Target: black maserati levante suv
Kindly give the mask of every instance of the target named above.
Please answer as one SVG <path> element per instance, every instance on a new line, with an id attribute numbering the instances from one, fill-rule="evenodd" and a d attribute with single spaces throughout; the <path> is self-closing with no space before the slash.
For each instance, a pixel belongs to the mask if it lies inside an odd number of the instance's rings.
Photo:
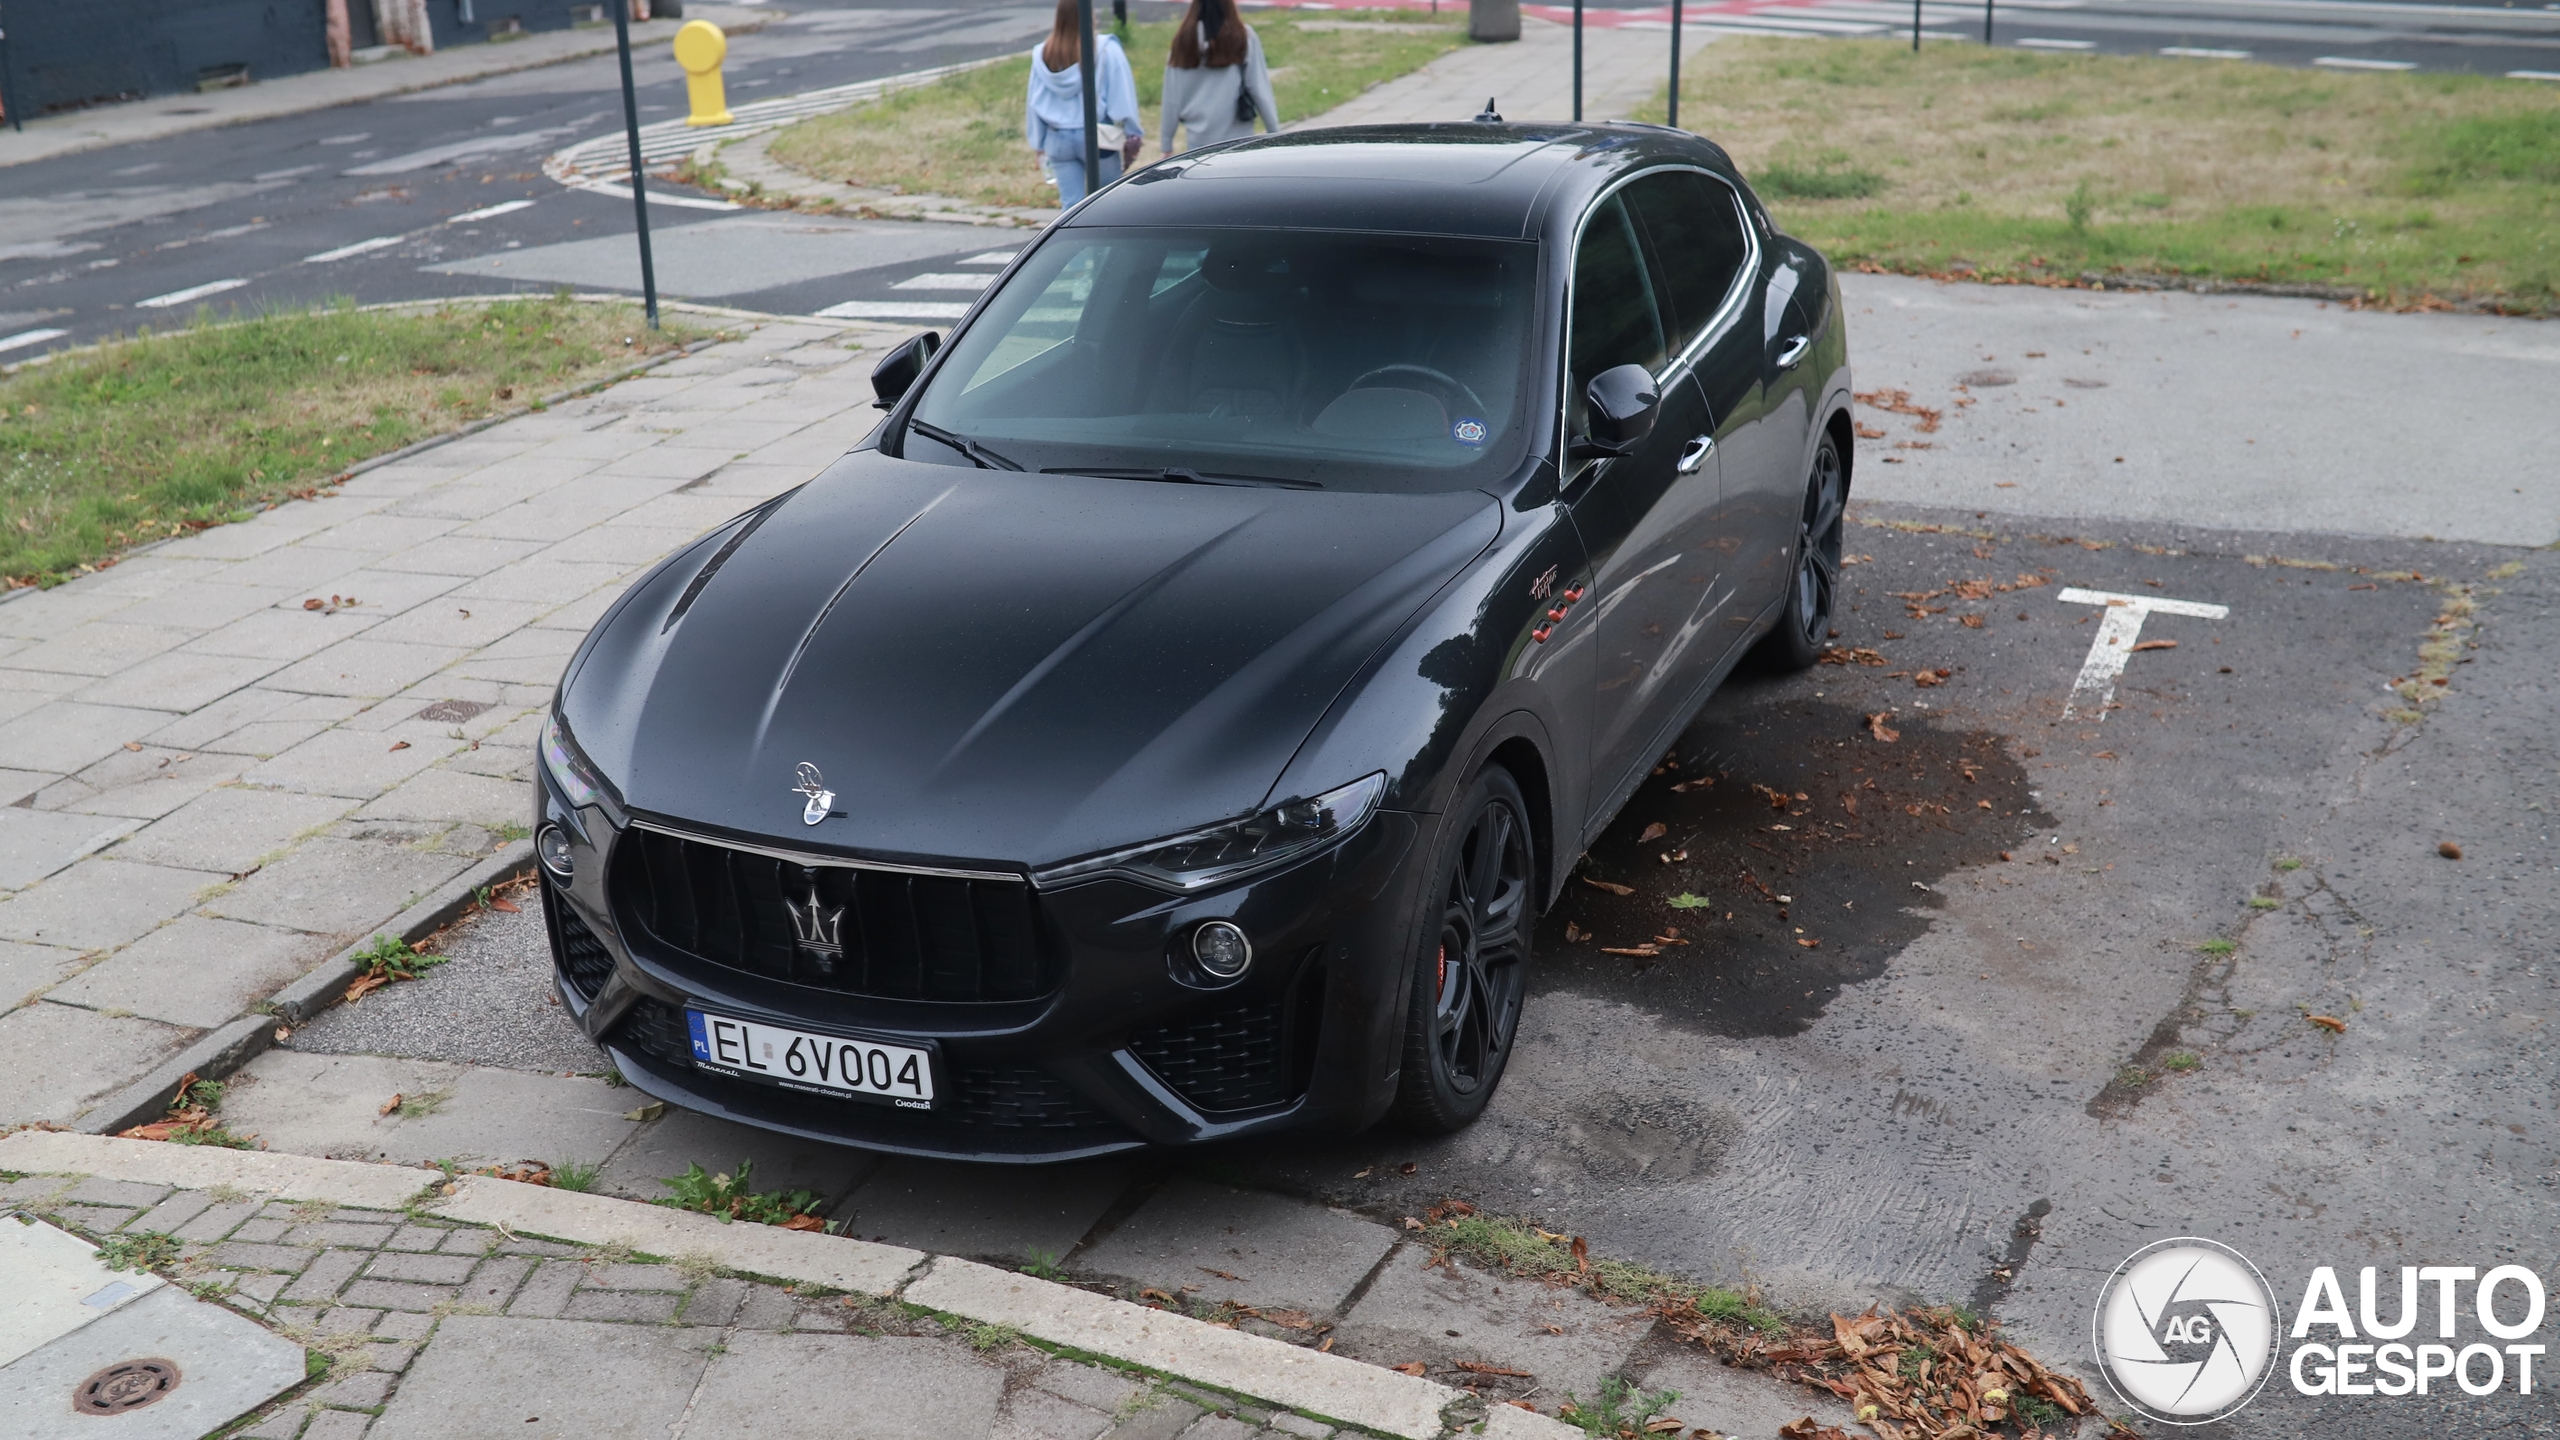
<path id="1" fill-rule="evenodd" d="M 1462 1127 L 1485 1108 L 1518 1035 L 1535 921 L 1582 852 L 1737 663 L 1811 664 L 1833 607 L 1852 454 L 1846 343 L 1836 281 L 1822 256 L 1780 233 L 1717 146 L 1654 126 L 1458 124 L 1308 131 L 1188 153 L 1099 191 L 1031 244 L 950 335 L 910 340 L 873 375 L 885 419 L 859 449 L 668 558 L 623 594 L 570 661 L 542 744 L 536 830 L 561 999 L 636 1087 L 671 1103 L 778 1130 L 888 1151 L 1029 1162 L 1307 1127 Z"/>

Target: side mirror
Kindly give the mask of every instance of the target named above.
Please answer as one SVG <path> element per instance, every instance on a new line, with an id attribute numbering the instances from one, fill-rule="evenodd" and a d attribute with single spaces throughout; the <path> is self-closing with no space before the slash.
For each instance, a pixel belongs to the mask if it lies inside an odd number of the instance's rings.
<path id="1" fill-rule="evenodd" d="M 1644 366 L 1630 363 L 1611 368 L 1594 377 L 1586 387 L 1585 397 L 1588 409 L 1588 436 L 1572 445 L 1571 458 L 1589 458 L 1621 455 L 1637 446 L 1650 435 L 1658 414 L 1659 395 L 1656 383 Z"/>
<path id="2" fill-rule="evenodd" d="M 941 334 L 928 331 L 916 335 L 883 358 L 874 368 L 871 377 L 875 392 L 874 408 L 885 410 L 893 407 L 911 387 L 941 345 Z"/>

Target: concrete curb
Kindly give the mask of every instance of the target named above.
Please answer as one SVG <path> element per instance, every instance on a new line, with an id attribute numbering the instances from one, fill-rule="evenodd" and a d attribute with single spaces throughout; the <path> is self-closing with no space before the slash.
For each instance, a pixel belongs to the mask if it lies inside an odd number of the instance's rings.
<path id="1" fill-rule="evenodd" d="M 277 992 L 266 1002 L 273 1015 L 296 1027 L 338 1002 L 346 988 L 368 968 L 354 957 L 371 944 L 375 934 L 387 933 L 413 945 L 468 911 L 476 901 L 476 890 L 508 882 L 531 870 L 534 860 L 531 840 L 511 842 L 507 849 L 458 875 L 424 899 L 402 911 L 361 941 Z"/>
<path id="2" fill-rule="evenodd" d="M 160 1118 L 189 1074 L 208 1080 L 228 1074 L 272 1045 L 278 1022 L 270 1015 L 243 1016 L 211 1031 L 139 1079 L 118 1090 L 96 1107 L 81 1127 L 87 1134 L 106 1135 Z"/>
<path id="3" fill-rule="evenodd" d="M 632 1201 L 470 1175 L 456 1182 L 453 1194 L 426 1203 L 441 1218 L 581 1244 L 628 1244 L 638 1252 L 669 1257 L 702 1255 L 723 1268 L 760 1276 L 884 1296 L 977 1323 L 1010 1326 L 1030 1337 L 1128 1367 L 1405 1440 L 1433 1440 L 1461 1429 L 1504 1440 L 1568 1440 L 1583 1432 L 1545 1416 L 1497 1404 L 1477 1431 L 1448 1414 L 1465 1392 L 1380 1367 L 963 1260 L 838 1236 L 743 1223 Z M 410 1206 L 437 1173 L 417 1168 L 31 1130 L 0 1138 L 0 1171 L 84 1176 L 201 1189 L 227 1185 L 272 1196 L 394 1210 Z"/>
<path id="4" fill-rule="evenodd" d="M 1444 1431 L 1443 1411 L 1464 1394 L 1450 1387 L 1333 1355 L 959 1259 L 943 1257 L 903 1292 L 907 1302 L 985 1323 L 1009 1325 L 1033 1337 L 1179 1376 L 1225 1391 L 1274 1401 L 1306 1414 L 1414 1440 L 1430 1440 Z"/>

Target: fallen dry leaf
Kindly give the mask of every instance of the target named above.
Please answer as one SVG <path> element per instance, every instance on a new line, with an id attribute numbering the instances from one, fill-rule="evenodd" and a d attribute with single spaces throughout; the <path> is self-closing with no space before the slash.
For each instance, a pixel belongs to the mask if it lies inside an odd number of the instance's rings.
<path id="1" fill-rule="evenodd" d="M 395 752 L 411 748 L 411 742 L 404 741 L 397 741 L 389 747 L 389 752 Z"/>
<path id="2" fill-rule="evenodd" d="M 302 608 L 307 611 L 324 609 L 327 602 L 315 597 L 309 598 L 302 602 Z"/>
<path id="3" fill-rule="evenodd" d="M 1398 1364 L 1387 1368 L 1406 1375 L 1419 1377 L 1426 1373 L 1426 1367 L 1424 1363 L 1418 1361 Z"/>
<path id="4" fill-rule="evenodd" d="M 1588 1274 L 1590 1270 L 1587 1242 L 1584 1237 L 1576 1236 L 1571 1240 L 1570 1251 L 1575 1261 L 1578 1273 Z"/>
<path id="5" fill-rule="evenodd" d="M 1591 938 L 1590 932 L 1581 931 L 1573 921 L 1568 920 L 1565 931 L 1565 939 L 1567 943 L 1578 943 L 1583 940 Z"/>
<path id="6" fill-rule="evenodd" d="M 827 1222 L 813 1214 L 801 1213 L 793 1216 L 782 1224 L 783 1229 L 796 1231 L 823 1231 Z"/>
<path id="7" fill-rule="evenodd" d="M 1335 1343 L 1335 1337 L 1327 1335 L 1317 1347 L 1320 1353 L 1331 1353 Z"/>
<path id="8" fill-rule="evenodd" d="M 1821 942 L 1816 938 L 1805 937 L 1797 939 L 1796 943 L 1802 948 L 1817 948 Z"/>
<path id="9" fill-rule="evenodd" d="M 2463 858 L 2462 848 L 2456 842 L 2444 841 L 2437 846 L 2437 852 L 2441 857 L 2451 860 L 2459 860 Z"/>
<path id="10" fill-rule="evenodd" d="M 1308 1312 L 1293 1310 L 1272 1310 L 1256 1312 L 1267 1322 L 1292 1330 L 1305 1331 L 1315 1328 L 1315 1319 Z"/>
<path id="11" fill-rule="evenodd" d="M 1505 1367 L 1486 1362 L 1459 1360 L 1451 1362 L 1456 1369 L 1472 1374 L 1524 1378 L 1534 1378 L 1529 1371 Z"/>
<path id="12" fill-rule="evenodd" d="M 493 896 L 489 904 L 490 909 L 507 913 L 521 913 L 520 907 L 509 899 L 503 896 Z"/>
<path id="13" fill-rule="evenodd" d="M 1715 782 L 1712 777 L 1698 777 L 1675 785 L 1671 787 L 1674 793 L 1686 793 L 1691 790 L 1711 787 Z"/>
<path id="14" fill-rule="evenodd" d="M 1151 1287 L 1140 1290 L 1139 1295 L 1140 1300 L 1156 1300 L 1167 1306 L 1177 1306 L 1179 1302 L 1170 1294 L 1163 1290 Z"/>
<path id="15" fill-rule="evenodd" d="M 1397 1167 L 1399 1175 L 1409 1176 L 1417 1174 L 1419 1166 L 1414 1162 L 1404 1162 Z"/>
<path id="16" fill-rule="evenodd" d="M 1639 844 L 1649 843 L 1661 837 L 1667 833 L 1667 825 L 1659 822 L 1655 822 L 1646 826 L 1639 836 Z"/>
<path id="17" fill-rule="evenodd" d="M 1585 884 L 1612 894 L 1622 896 L 1629 896 L 1635 893 L 1633 887 L 1587 877 L 1583 877 Z"/>
<path id="18" fill-rule="evenodd" d="M 374 990 L 390 983 L 391 977 L 386 973 L 377 972 L 363 975 L 350 984 L 341 998 L 342 1003 L 355 1003 Z"/>
<path id="19" fill-rule="evenodd" d="M 1368 1178 L 1374 1171 L 1376 1166 L 1370 1166 L 1356 1172 L 1352 1178 L 1357 1179 Z"/>
<path id="20" fill-rule="evenodd" d="M 1631 947 L 1602 947 L 1602 953 L 1639 958 L 1651 958 L 1660 955 L 1659 947 L 1649 944 Z"/>
<path id="21" fill-rule="evenodd" d="M 2325 1015 L 2310 1015 L 2305 1018 L 2309 1023 L 2335 1033 L 2342 1034 L 2348 1029 L 2346 1022 L 2336 1017 Z"/>
<path id="22" fill-rule="evenodd" d="M 396 1093 L 380 1106 L 377 1112 L 378 1117 L 388 1116 L 401 1105 L 404 1099 L 404 1094 Z"/>
<path id="23" fill-rule="evenodd" d="M 1200 1266 L 1196 1268 L 1215 1277 L 1234 1283 L 1241 1283 L 1241 1277 L 1231 1272 L 1211 1267 Z"/>
<path id="24" fill-rule="evenodd" d="M 1879 712 L 1867 715 L 1867 725 L 1874 738 L 1883 743 L 1896 743 L 1900 737 L 1900 732 L 1887 723 L 1889 712 Z"/>

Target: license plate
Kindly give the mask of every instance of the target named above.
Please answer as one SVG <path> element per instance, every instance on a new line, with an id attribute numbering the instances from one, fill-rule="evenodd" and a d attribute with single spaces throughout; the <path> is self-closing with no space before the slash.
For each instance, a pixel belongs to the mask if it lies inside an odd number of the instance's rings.
<path id="1" fill-rule="evenodd" d="M 901 1108 L 932 1109 L 935 1097 L 932 1052 L 926 1049 L 803 1031 L 694 1010 L 686 1012 L 696 1068 L 810 1093 L 886 1102 Z"/>

